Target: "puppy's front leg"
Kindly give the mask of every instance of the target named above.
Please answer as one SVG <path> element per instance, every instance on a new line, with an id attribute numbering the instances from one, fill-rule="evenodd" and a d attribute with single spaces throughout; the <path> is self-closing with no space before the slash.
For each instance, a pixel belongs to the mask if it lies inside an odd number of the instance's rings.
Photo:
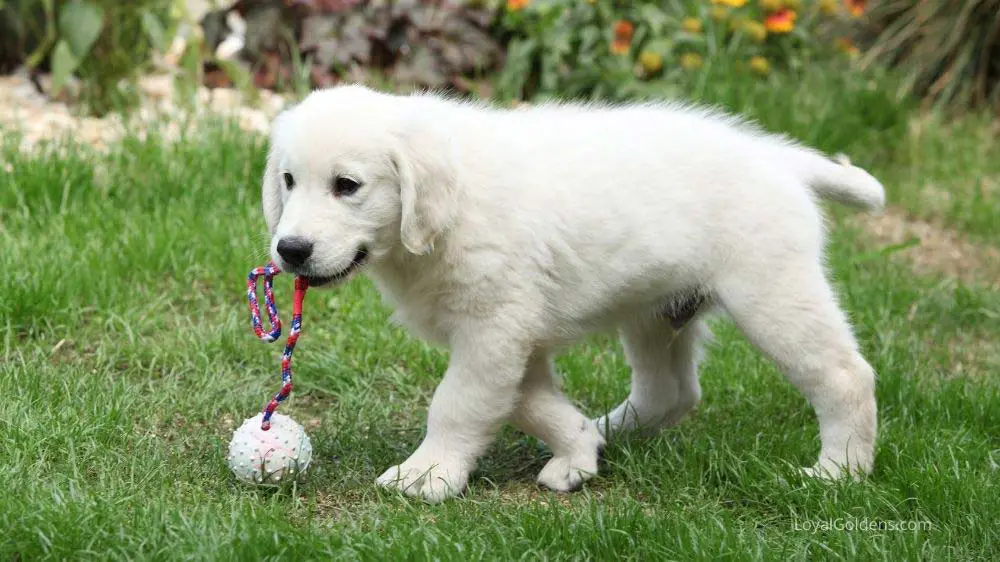
<path id="1" fill-rule="evenodd" d="M 515 405 L 528 353 L 524 347 L 493 331 L 464 329 L 452 340 L 450 364 L 441 383 L 436 390 L 429 411 L 426 437 L 413 454 L 404 462 L 385 471 L 377 480 L 378 484 L 435 503 L 458 494 L 464 489 L 478 458 L 490 444 L 499 428 L 510 416 Z"/>

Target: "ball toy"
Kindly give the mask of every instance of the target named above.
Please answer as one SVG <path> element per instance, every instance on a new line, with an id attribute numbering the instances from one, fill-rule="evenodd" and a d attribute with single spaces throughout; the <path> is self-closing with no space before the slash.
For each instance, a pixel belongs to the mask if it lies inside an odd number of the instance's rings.
<path id="1" fill-rule="evenodd" d="M 234 431 L 227 459 L 230 468 L 239 481 L 249 484 L 268 484 L 275 485 L 296 479 L 306 471 L 311 460 L 312 448 L 310 440 L 303 427 L 289 417 L 281 414 L 274 414 L 269 429 L 265 432 L 261 427 L 263 413 L 247 419 Z"/>
<path id="2" fill-rule="evenodd" d="M 303 277 L 296 277 L 291 327 L 281 360 L 281 372 L 282 384 L 279 391 L 268 401 L 261 413 L 246 420 L 234 433 L 229 447 L 228 464 L 239 481 L 250 484 L 276 484 L 299 477 L 308 468 L 312 452 L 311 443 L 302 426 L 287 416 L 275 413 L 278 405 L 289 397 L 292 389 L 292 375 L 291 366 L 292 354 L 301 331 L 302 306 L 309 282 Z M 280 336 L 282 328 L 273 294 L 273 277 L 282 272 L 273 262 L 254 269 L 248 275 L 247 292 L 253 330 L 258 338 L 265 343 L 275 342 Z M 264 330 L 257 298 L 257 279 L 264 277 L 264 302 L 271 327 L 270 331 Z"/>

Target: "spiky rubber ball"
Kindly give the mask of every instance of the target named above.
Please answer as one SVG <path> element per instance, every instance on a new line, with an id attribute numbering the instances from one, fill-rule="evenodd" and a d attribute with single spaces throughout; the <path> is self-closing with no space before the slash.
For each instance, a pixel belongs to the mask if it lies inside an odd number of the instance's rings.
<path id="1" fill-rule="evenodd" d="M 286 415 L 276 413 L 272 415 L 270 429 L 266 431 L 261 429 L 263 413 L 247 419 L 234 431 L 227 458 L 229 466 L 238 480 L 246 484 L 265 485 L 277 485 L 294 480 L 305 472 L 311 460 L 312 448 L 310 440 L 303 427 Z"/>

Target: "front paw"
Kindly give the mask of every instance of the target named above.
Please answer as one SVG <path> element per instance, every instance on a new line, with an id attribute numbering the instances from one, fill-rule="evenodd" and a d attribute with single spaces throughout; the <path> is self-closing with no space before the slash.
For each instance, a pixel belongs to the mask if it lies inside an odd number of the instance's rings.
<path id="1" fill-rule="evenodd" d="M 871 473 L 871 460 L 866 463 L 855 462 L 848 465 L 842 464 L 829 458 L 823 457 L 816 464 L 811 467 L 801 468 L 801 471 L 808 477 L 821 480 L 834 481 L 849 479 L 859 482 L 867 475 Z"/>
<path id="2" fill-rule="evenodd" d="M 450 460 L 419 457 L 415 454 L 402 464 L 388 468 L 377 480 L 377 484 L 385 488 L 400 491 L 411 497 L 419 497 L 432 505 L 459 494 L 465 489 L 471 469 L 463 463 Z"/>
<path id="3" fill-rule="evenodd" d="M 598 462 L 600 450 L 604 447 L 605 440 L 591 423 L 587 423 L 584 427 L 584 431 L 575 444 L 575 449 L 568 453 L 561 451 L 563 454 L 553 456 L 539 474 L 537 481 L 541 486 L 557 492 L 568 492 L 577 490 L 582 487 L 583 483 L 595 476 L 598 472 Z"/>
<path id="4" fill-rule="evenodd" d="M 558 492 L 569 492 L 579 490 L 585 482 L 597 474 L 598 470 L 598 455 L 596 450 L 586 455 L 574 457 L 552 457 L 539 474 L 537 481 L 540 485 L 550 490 Z"/>

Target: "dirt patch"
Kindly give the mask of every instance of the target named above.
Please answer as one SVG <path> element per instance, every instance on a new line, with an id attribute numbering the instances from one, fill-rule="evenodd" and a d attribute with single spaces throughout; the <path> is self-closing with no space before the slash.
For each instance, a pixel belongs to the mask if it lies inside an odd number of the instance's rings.
<path id="1" fill-rule="evenodd" d="M 561 493 L 546 490 L 532 482 L 514 482 L 503 484 L 497 491 L 495 497 L 503 504 L 525 505 L 530 504 L 543 506 L 558 505 L 567 508 L 573 507 L 571 494 Z"/>
<path id="2" fill-rule="evenodd" d="M 129 115 L 111 114 L 102 118 L 77 115 L 76 108 L 42 94 L 24 70 L 6 76 L 0 76 L 0 129 L 9 129 L 19 132 L 22 150 L 29 151 L 44 141 L 71 138 L 100 150 L 122 138 L 128 125 L 140 125 L 139 137 L 143 139 L 148 125 L 163 125 L 157 129 L 167 141 L 179 139 L 184 131 L 178 123 L 190 122 L 187 133 L 198 120 L 187 120 L 188 117 L 226 117 L 234 120 L 244 130 L 263 134 L 268 131 L 271 119 L 286 106 L 288 100 L 268 90 L 258 92 L 258 99 L 253 99 L 233 88 L 199 88 L 196 96 L 188 107 L 176 98 L 173 79 L 170 75 L 152 75 L 141 78 L 138 85 L 142 101 L 141 106 Z M 7 165 L 0 162 L 0 169 L 7 170 Z"/>
<path id="3" fill-rule="evenodd" d="M 1000 342 L 982 337 L 977 337 L 959 334 L 947 343 L 949 358 L 949 364 L 952 376 L 962 376 L 975 378 L 983 377 L 1000 370 Z"/>
<path id="4" fill-rule="evenodd" d="M 857 220 L 879 245 L 898 245 L 916 239 L 917 243 L 894 254 L 905 259 L 918 274 L 933 274 L 953 277 L 970 284 L 990 287 L 995 290 L 1000 290 L 1000 247 L 970 243 L 960 232 L 922 220 L 912 218 L 899 209 L 890 209 L 880 216 L 859 215 Z"/>

